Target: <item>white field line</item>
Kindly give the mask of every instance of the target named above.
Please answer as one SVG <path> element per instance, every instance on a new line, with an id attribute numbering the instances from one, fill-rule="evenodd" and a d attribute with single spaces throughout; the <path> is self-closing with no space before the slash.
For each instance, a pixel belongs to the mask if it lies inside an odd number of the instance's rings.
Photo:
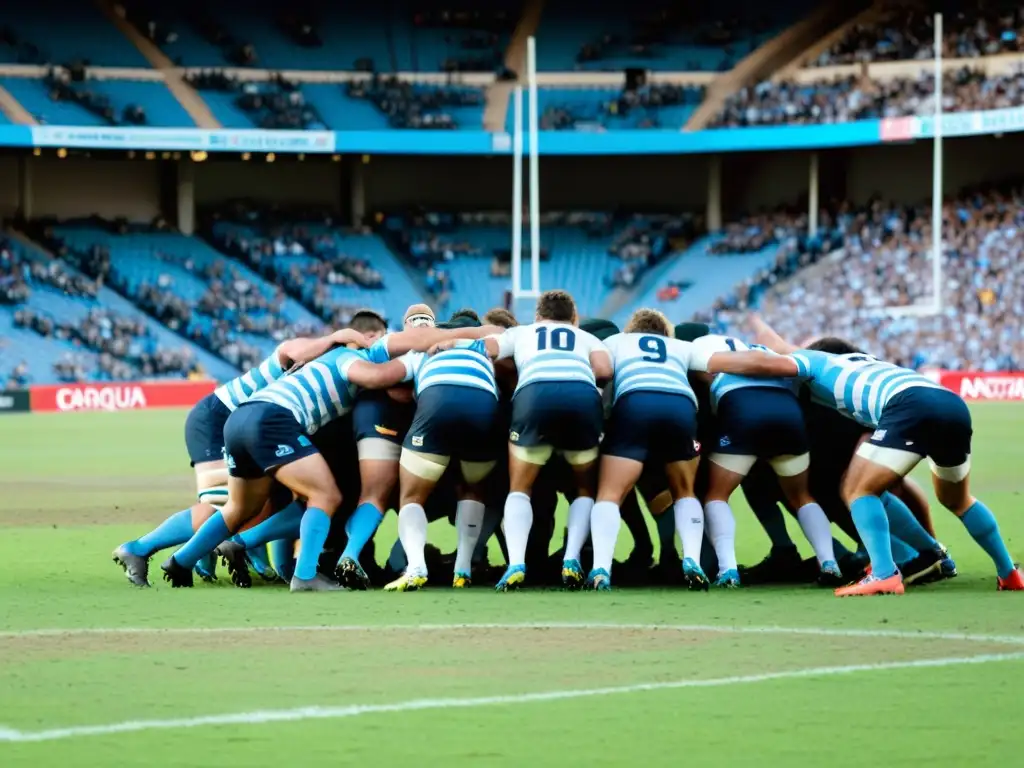
<path id="1" fill-rule="evenodd" d="M 577 630 L 592 631 L 619 630 L 768 635 L 799 635 L 823 637 L 958 641 L 995 644 L 1024 645 L 1024 635 L 1001 635 L 922 630 L 849 629 L 841 628 L 682 624 L 587 622 L 527 622 L 523 623 L 486 623 L 346 625 L 210 627 L 132 627 L 37 629 L 0 631 L 0 639 L 94 635 L 201 634 L 235 634 L 277 632 L 380 632 L 384 631 L 413 632 L 430 632 L 476 630 L 516 631 L 521 630 Z"/>
<path id="2" fill-rule="evenodd" d="M 230 725 L 248 725 L 321 719 L 340 719 L 363 715 L 431 710 L 440 710 L 550 702 L 573 699 L 676 689 L 719 687 L 774 681 L 904 669 L 932 668 L 1009 661 L 1024 660 L 1024 651 L 1004 654 L 994 654 L 856 665 L 821 667 L 744 676 L 636 684 L 625 686 L 553 691 L 488 697 L 419 699 L 393 703 L 340 706 L 313 706 L 289 709 L 263 710 L 175 719 L 126 721 L 115 723 L 59 728 L 36 731 L 22 731 L 0 726 L 0 743 L 44 742 L 90 736 L 97 736 L 164 729 L 185 729 L 207 726 Z"/>

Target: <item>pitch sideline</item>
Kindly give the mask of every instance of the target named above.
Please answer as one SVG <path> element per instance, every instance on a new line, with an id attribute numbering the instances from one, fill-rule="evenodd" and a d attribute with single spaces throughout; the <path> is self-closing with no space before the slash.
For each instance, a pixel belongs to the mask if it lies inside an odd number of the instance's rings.
<path id="1" fill-rule="evenodd" d="M 930 668 L 1024 660 L 1023 652 L 843 666 L 821 667 L 745 676 L 637 684 L 627 686 L 541 692 L 502 696 L 466 698 L 419 699 L 387 704 L 332 707 L 313 706 L 300 708 L 233 713 L 167 720 L 143 720 L 32 731 L 22 731 L 0 726 L 0 743 L 46 742 L 80 737 L 109 735 L 163 729 L 181 729 L 220 725 L 248 725 L 321 719 L 338 719 L 374 714 L 540 703 L 592 697 L 689 688 L 718 687 L 784 680 L 903 669 Z"/>

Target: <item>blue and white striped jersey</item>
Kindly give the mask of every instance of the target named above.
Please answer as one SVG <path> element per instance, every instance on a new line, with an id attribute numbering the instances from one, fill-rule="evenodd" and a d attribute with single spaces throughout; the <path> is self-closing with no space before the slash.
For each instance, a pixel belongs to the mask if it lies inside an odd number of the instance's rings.
<path id="1" fill-rule="evenodd" d="M 498 359 L 514 358 L 519 375 L 516 392 L 528 385 L 537 382 L 549 382 L 562 383 L 575 381 L 588 383 L 596 388 L 596 381 L 590 362 L 590 354 L 594 351 L 608 351 L 604 344 L 593 335 L 567 323 L 542 322 L 508 329 L 496 337 L 499 351 Z"/>
<path id="2" fill-rule="evenodd" d="M 715 376 L 710 387 L 710 401 L 713 414 L 717 412 L 718 403 L 724 395 L 734 390 L 749 387 L 769 387 L 786 389 L 795 393 L 800 383 L 793 378 L 758 378 L 723 373 Z M 718 335 L 707 335 L 696 339 L 693 343 L 695 350 L 694 359 L 701 363 L 701 368 L 705 369 L 711 355 L 720 352 L 747 351 L 754 349 L 774 354 L 764 346 L 753 344 L 747 344 L 735 338 Z"/>
<path id="3" fill-rule="evenodd" d="M 250 400 L 273 403 L 290 410 L 307 434 L 312 434 L 327 423 L 348 413 L 352 407 L 359 388 L 349 383 L 346 375 L 349 367 L 358 360 L 376 363 L 388 362 L 390 358 L 386 336 L 367 349 L 354 350 L 343 347 L 335 348 L 257 393 Z"/>
<path id="4" fill-rule="evenodd" d="M 240 405 L 246 402 L 255 394 L 285 376 L 286 371 L 281 364 L 277 347 L 274 352 L 261 363 L 244 374 L 233 379 L 218 387 L 213 394 L 232 412 Z"/>
<path id="5" fill-rule="evenodd" d="M 410 352 L 400 358 L 405 364 L 407 369 L 406 381 L 414 380 L 415 384 L 415 393 L 418 397 L 425 389 L 435 385 L 451 385 L 483 389 L 498 397 L 497 387 L 493 365 L 482 340 L 461 340 L 456 342 L 453 348 L 431 356 L 421 352 Z"/>
<path id="6" fill-rule="evenodd" d="M 693 343 L 658 335 L 638 333 L 619 333 L 603 341 L 611 354 L 614 370 L 614 402 L 627 393 L 635 391 L 650 391 L 682 394 L 697 404 L 697 399 L 689 383 L 687 375 L 692 363 Z"/>
<path id="7" fill-rule="evenodd" d="M 943 389 L 940 385 L 913 371 L 859 353 L 839 355 L 815 350 L 801 350 L 789 356 L 798 364 L 798 377 L 807 384 L 813 401 L 835 409 L 866 427 L 876 428 L 886 405 L 894 396 L 910 388 L 919 387 Z"/>

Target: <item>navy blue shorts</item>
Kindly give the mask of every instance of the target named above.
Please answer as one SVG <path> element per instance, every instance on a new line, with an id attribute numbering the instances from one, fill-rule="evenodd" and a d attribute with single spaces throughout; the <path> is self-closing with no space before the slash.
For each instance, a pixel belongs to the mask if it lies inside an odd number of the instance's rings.
<path id="1" fill-rule="evenodd" d="M 253 479 L 265 476 L 270 470 L 319 452 L 289 409 L 267 402 L 251 401 L 238 407 L 225 424 L 224 436 L 228 467 L 230 476 L 246 479 Z"/>
<path id="2" fill-rule="evenodd" d="M 696 441 L 697 425 L 697 409 L 693 401 L 685 395 L 675 393 L 635 391 L 621 396 L 613 407 L 607 433 L 602 444 L 602 454 L 645 462 L 664 464 L 691 460 L 699 454 Z"/>
<path id="3" fill-rule="evenodd" d="M 480 388 L 454 385 L 438 384 L 425 389 L 419 394 L 415 417 L 402 446 L 412 451 L 447 456 L 470 462 L 496 461 L 500 450 L 500 441 L 495 438 L 499 428 L 499 404 L 494 395 Z"/>
<path id="4" fill-rule="evenodd" d="M 594 386 L 584 382 L 536 382 L 523 387 L 514 395 L 512 403 L 512 418 L 509 435 L 509 442 L 524 447 L 551 445 L 555 450 L 580 451 L 594 448 L 599 445 L 603 431 L 603 406 L 599 392 Z"/>
<path id="5" fill-rule="evenodd" d="M 901 392 L 888 401 L 884 407 L 877 428 L 869 439 L 870 444 L 911 452 L 930 459 L 939 467 L 958 467 L 965 463 L 970 454 L 973 431 L 969 408 L 957 394 L 944 388 L 912 387 Z"/>
<path id="6" fill-rule="evenodd" d="M 785 389 L 769 387 L 744 387 L 729 391 L 719 400 L 717 411 L 718 430 L 713 452 L 724 454 L 773 458 L 777 456 L 802 455 L 809 452 L 809 442 L 802 410 L 795 394 Z"/>
<path id="7" fill-rule="evenodd" d="M 352 412 L 352 423 L 353 433 L 356 441 L 375 438 L 389 441 L 398 444 L 402 443 L 410 427 L 417 407 L 415 402 L 404 403 L 394 400 L 383 390 L 365 390 L 360 393 L 354 404 Z"/>
<path id="8" fill-rule="evenodd" d="M 228 408 L 215 394 L 211 393 L 198 402 L 190 411 L 185 421 L 185 441 L 191 466 L 201 463 L 224 460 L 224 427 L 232 412 Z"/>
<path id="9" fill-rule="evenodd" d="M 351 497 L 358 498 L 361 490 L 361 481 L 359 471 L 358 454 L 354 437 L 351 417 L 351 413 L 340 418 L 332 420 L 318 429 L 313 435 L 309 436 L 311 441 L 326 461 L 345 500 Z"/>

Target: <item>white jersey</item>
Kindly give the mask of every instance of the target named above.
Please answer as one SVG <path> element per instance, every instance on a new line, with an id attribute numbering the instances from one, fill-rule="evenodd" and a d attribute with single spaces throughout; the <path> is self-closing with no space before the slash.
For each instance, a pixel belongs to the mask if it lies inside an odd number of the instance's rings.
<path id="1" fill-rule="evenodd" d="M 713 412 L 717 412 L 718 403 L 724 395 L 734 390 L 751 387 L 766 387 L 786 389 L 794 393 L 799 386 L 799 382 L 791 378 L 767 378 L 750 377 L 723 373 L 715 376 L 710 387 L 710 401 Z M 694 355 L 699 362 L 702 370 L 706 370 L 707 363 L 712 354 L 722 352 L 749 351 L 754 349 L 774 354 L 764 346 L 755 344 L 747 344 L 735 338 L 718 335 L 708 335 L 698 338 L 693 342 L 695 350 Z"/>
<path id="2" fill-rule="evenodd" d="M 482 389 L 489 392 L 497 398 L 498 394 L 493 365 L 482 340 L 461 340 L 456 342 L 453 348 L 431 356 L 421 352 L 411 352 L 399 358 L 405 365 L 407 372 L 405 381 L 413 380 L 415 384 L 415 393 L 417 397 L 427 388 L 437 385 L 450 385 Z"/>
<path id="3" fill-rule="evenodd" d="M 653 334 L 635 333 L 620 333 L 607 338 L 604 343 L 610 352 L 614 368 L 614 402 L 627 393 L 637 391 L 649 391 L 682 394 L 697 404 L 697 399 L 687 377 L 688 371 L 693 363 L 693 343 Z"/>
<path id="4" fill-rule="evenodd" d="M 563 383 L 568 382 L 585 382 L 596 388 L 596 381 L 590 362 L 590 353 L 596 351 L 609 352 L 606 346 L 593 335 L 570 324 L 553 322 L 543 322 L 508 329 L 496 338 L 499 350 L 498 359 L 514 358 L 519 375 L 516 392 L 528 385 L 539 382 Z"/>
<path id="5" fill-rule="evenodd" d="M 278 346 L 272 354 L 258 365 L 242 375 L 227 382 L 216 389 L 214 394 L 230 411 L 234 411 L 238 406 L 248 401 L 255 394 L 285 376 L 286 372 L 279 359 Z"/>

